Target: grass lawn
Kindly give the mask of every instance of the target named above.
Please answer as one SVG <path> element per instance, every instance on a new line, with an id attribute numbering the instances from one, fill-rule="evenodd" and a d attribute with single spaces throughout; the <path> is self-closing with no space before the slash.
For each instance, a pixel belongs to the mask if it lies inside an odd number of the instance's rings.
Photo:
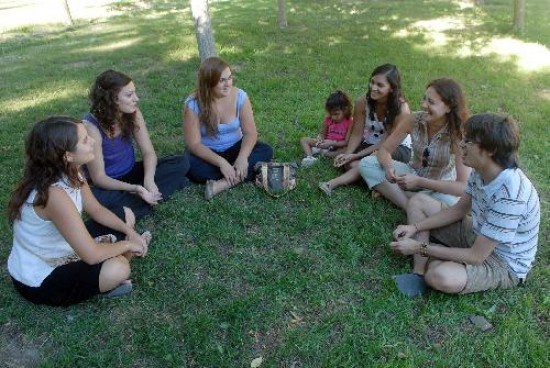
<path id="1" fill-rule="evenodd" d="M 502 111 L 519 119 L 522 131 L 521 164 L 540 192 L 543 212 L 538 258 L 525 288 L 454 297 L 434 292 L 413 300 L 398 294 L 390 276 L 410 270 L 409 260 L 395 256 L 387 249 L 393 228 L 406 220 L 404 214 L 383 200 L 372 200 L 367 190 L 359 185 L 338 189 L 329 199 L 317 189 L 317 183 L 339 174 L 327 159 L 300 173 L 298 189 L 275 201 L 251 185 L 242 185 L 206 203 L 201 185 L 188 188 L 157 208 L 155 215 L 139 222 L 139 227 L 154 232 L 151 254 L 133 264 L 133 295 L 115 300 L 96 299 L 67 309 L 33 306 L 16 294 L 4 266 L 11 248 L 11 230 L 3 212 L 0 223 L 0 332 L 0 366 L 86 367 L 249 367 L 254 358 L 263 357 L 263 367 L 550 367 L 550 273 L 549 260 L 550 142 L 550 9 L 546 0 L 527 0 L 526 33 L 519 38 L 512 33 L 512 0 L 487 0 L 482 8 L 463 6 L 471 1 L 425 0 L 287 0 L 288 29 L 278 28 L 276 0 L 212 0 L 210 6 L 219 55 L 235 66 L 236 85 L 249 92 L 261 138 L 273 145 L 277 161 L 300 159 L 299 137 L 315 135 L 324 115 L 323 104 L 329 93 L 340 87 L 355 98 L 366 92 L 371 69 L 388 61 L 401 68 L 404 89 L 413 109 L 418 111 L 427 81 L 444 75 L 456 79 L 464 86 L 471 112 Z M 60 25 L 20 27 L 0 35 L 0 202 L 4 204 L 21 174 L 24 138 L 32 123 L 52 114 L 83 115 L 87 110 L 87 91 L 96 75 L 111 67 L 133 76 L 154 144 L 160 155 L 184 150 L 181 128 L 181 100 L 193 89 L 199 62 L 193 23 L 186 2 L 165 0 L 145 1 L 125 0 L 115 5 L 124 15 L 65 27 Z M 467 320 L 470 314 L 484 315 L 494 326 L 488 333 L 479 331 Z"/>

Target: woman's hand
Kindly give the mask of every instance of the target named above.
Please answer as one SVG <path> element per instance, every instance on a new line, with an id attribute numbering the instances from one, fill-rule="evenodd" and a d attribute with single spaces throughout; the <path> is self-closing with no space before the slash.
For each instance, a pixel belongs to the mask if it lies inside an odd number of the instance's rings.
<path id="1" fill-rule="evenodd" d="M 419 176 L 410 174 L 405 175 L 398 177 L 397 176 L 395 181 L 402 190 L 412 190 L 416 189 L 420 187 L 419 184 L 420 180 Z"/>
<path id="2" fill-rule="evenodd" d="M 159 190 L 154 180 L 147 180 L 145 181 L 144 182 L 144 187 L 156 197 L 160 196 L 159 200 L 163 199 L 162 198 L 162 194 Z"/>
<path id="3" fill-rule="evenodd" d="M 334 145 L 335 141 L 333 140 L 328 140 L 324 139 L 326 140 L 322 140 L 317 143 L 317 147 L 325 149 L 329 149 L 330 147 Z"/>
<path id="4" fill-rule="evenodd" d="M 238 157 L 233 166 L 239 181 L 244 181 L 248 174 L 248 165 L 249 167 L 248 159 L 244 158 Z"/>
<path id="5" fill-rule="evenodd" d="M 147 255 L 148 251 L 148 246 L 152 238 L 150 231 L 146 231 L 140 235 L 136 233 L 128 235 L 127 238 L 129 251 L 134 255 L 143 257 Z"/>
<path id="6" fill-rule="evenodd" d="M 315 146 L 318 147 L 320 146 L 318 145 L 322 143 L 324 139 L 322 135 L 320 134 L 319 134 L 316 139 L 316 141 Z"/>
<path id="7" fill-rule="evenodd" d="M 159 203 L 157 202 L 163 198 L 159 192 L 154 193 L 148 190 L 144 187 L 139 185 L 136 186 L 136 191 L 135 193 L 147 203 L 151 205 L 155 205 Z"/>
<path id="8" fill-rule="evenodd" d="M 125 239 L 131 242 L 138 243 L 144 245 L 145 245 L 145 242 L 141 235 L 134 230 L 133 230 L 127 234 Z"/>
<path id="9" fill-rule="evenodd" d="M 405 256 L 412 255 L 418 253 L 420 247 L 420 243 L 418 241 L 411 238 L 402 238 L 402 239 L 390 243 L 393 252 L 398 253 Z"/>
<path id="10" fill-rule="evenodd" d="M 417 233 L 417 229 L 415 225 L 399 225 L 393 233 L 393 235 L 394 239 L 398 241 L 406 238 L 410 238 L 416 234 Z"/>
<path id="11" fill-rule="evenodd" d="M 398 177 L 397 177 L 395 173 L 395 170 L 392 165 L 391 167 L 384 168 L 385 175 L 386 179 L 389 183 L 396 183 Z"/>
<path id="12" fill-rule="evenodd" d="M 230 165 L 225 159 L 223 163 L 220 167 L 220 170 L 225 179 L 228 181 L 231 186 L 238 184 L 240 180 L 239 179 L 236 171 L 234 167 Z"/>
<path id="13" fill-rule="evenodd" d="M 340 154 L 334 158 L 334 166 L 336 167 L 340 167 L 345 165 L 357 159 L 356 155 L 354 154 Z"/>

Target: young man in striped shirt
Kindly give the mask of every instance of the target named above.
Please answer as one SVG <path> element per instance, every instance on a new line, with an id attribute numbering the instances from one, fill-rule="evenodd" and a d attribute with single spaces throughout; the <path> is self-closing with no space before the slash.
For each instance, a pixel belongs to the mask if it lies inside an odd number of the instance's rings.
<path id="1" fill-rule="evenodd" d="M 519 128 L 517 122 L 509 117 L 490 113 L 473 115 L 465 124 L 465 134 L 461 146 L 463 163 L 473 168 L 465 193 L 455 205 L 444 209 L 441 203 L 423 194 L 418 194 L 410 200 L 407 210 L 409 225 L 399 225 L 394 232 L 395 241 L 391 243 L 392 250 L 397 253 L 414 256 L 413 274 L 409 274 L 408 278 L 417 278 L 420 284 L 424 283 L 434 289 L 447 293 L 468 293 L 497 288 L 515 287 L 524 283 L 535 258 L 537 247 L 540 218 L 540 204 L 536 189 L 518 166 Z M 419 295 L 424 289 L 417 283 L 413 294 Z"/>

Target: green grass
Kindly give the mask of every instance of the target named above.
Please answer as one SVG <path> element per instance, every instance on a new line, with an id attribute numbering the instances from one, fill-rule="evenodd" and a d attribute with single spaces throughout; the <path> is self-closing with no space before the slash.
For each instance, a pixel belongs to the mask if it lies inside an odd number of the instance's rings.
<path id="1" fill-rule="evenodd" d="M 149 256 L 134 263 L 133 276 L 135 290 L 131 296 L 114 300 L 95 300 L 66 309 L 35 306 L 24 301 L 13 289 L 7 272 L 0 273 L 0 354 L 5 362 L 16 361 L 18 350 L 31 354 L 26 363 L 47 367 L 248 367 L 255 357 L 264 357 L 263 367 L 550 367 L 549 339 L 550 298 L 549 233 L 550 170 L 548 166 L 550 101 L 550 11 L 545 0 L 527 1 L 526 33 L 519 38 L 512 33 L 512 0 L 487 1 L 485 7 L 461 9 L 455 1 L 287 0 L 288 29 L 278 29 L 276 0 L 214 1 L 210 4 L 219 54 L 236 67 L 236 84 L 249 93 L 262 140 L 274 145 L 276 160 L 292 160 L 300 158 L 299 136 L 315 134 L 322 120 L 324 99 L 335 89 L 342 88 L 355 97 L 365 92 L 371 70 L 380 63 L 393 62 L 401 68 L 404 89 L 413 109 L 419 109 L 426 82 L 441 75 L 455 78 L 464 86 L 471 112 L 503 111 L 520 119 L 522 131 L 521 163 L 540 192 L 543 212 L 537 263 L 525 288 L 460 296 L 432 293 L 420 299 L 408 299 L 397 292 L 390 276 L 410 270 L 409 261 L 392 255 L 387 246 L 395 226 L 405 220 L 404 214 L 382 200 L 372 200 L 366 190 L 358 186 L 339 189 L 328 199 L 316 188 L 317 182 L 338 174 L 327 159 L 300 173 L 298 189 L 275 201 L 251 185 L 243 185 L 205 203 L 202 187 L 190 187 L 157 208 L 155 215 L 140 222 L 138 227 L 151 230 L 155 236 Z M 192 20 L 180 1 L 148 1 L 146 9 L 129 0 L 117 5 L 126 15 L 64 28 L 60 26 L 28 26 L 2 34 L 0 46 L 0 112 L 0 202 L 4 203 L 21 174 L 24 136 L 33 122 L 53 114 L 83 115 L 87 110 L 87 91 L 95 76 L 109 67 L 124 71 L 134 78 L 156 150 L 161 154 L 184 150 L 181 132 L 181 100 L 193 89 L 199 61 Z M 1 219 L 0 264 L 5 264 L 11 245 L 11 231 L 3 214 Z M 485 315 L 495 327 L 491 332 L 478 332 L 466 319 L 473 313 Z M 526 59 L 547 62 L 541 68 L 525 68 L 523 47 L 539 48 L 543 54 Z M 523 51 L 505 56 L 489 51 L 496 40 L 514 40 L 504 51 Z M 420 22 L 449 19 L 454 27 L 434 31 L 434 22 L 422 29 Z"/>

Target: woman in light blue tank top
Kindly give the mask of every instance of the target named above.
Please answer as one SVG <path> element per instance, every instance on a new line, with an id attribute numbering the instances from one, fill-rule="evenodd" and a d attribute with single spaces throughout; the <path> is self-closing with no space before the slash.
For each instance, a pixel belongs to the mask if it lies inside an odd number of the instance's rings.
<path id="1" fill-rule="evenodd" d="M 212 57 L 203 61 L 199 70 L 196 91 L 185 100 L 184 109 L 183 125 L 186 154 L 190 161 L 189 179 L 199 183 L 206 183 L 205 197 L 208 201 L 215 195 L 232 187 L 246 180 L 254 180 L 254 165 L 260 161 L 271 161 L 273 154 L 272 148 L 267 144 L 257 141 L 257 132 L 251 105 L 247 95 L 244 91 L 233 86 L 232 72 L 228 64 L 220 58 Z"/>

